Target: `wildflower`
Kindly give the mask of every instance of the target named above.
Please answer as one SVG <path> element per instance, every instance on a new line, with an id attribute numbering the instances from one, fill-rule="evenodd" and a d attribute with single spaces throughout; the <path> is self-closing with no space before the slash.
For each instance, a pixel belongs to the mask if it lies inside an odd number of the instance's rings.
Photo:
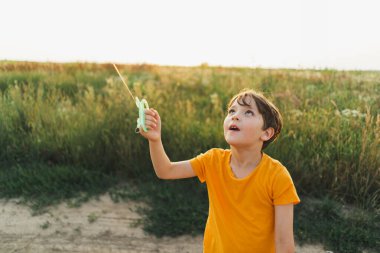
<path id="1" fill-rule="evenodd" d="M 295 117 L 299 117 L 303 115 L 303 112 L 297 109 L 294 109 L 290 111 Z"/>
<path id="2" fill-rule="evenodd" d="M 346 117 L 363 118 L 365 118 L 366 114 L 359 111 L 357 110 L 345 109 L 341 111 L 341 114 Z"/>

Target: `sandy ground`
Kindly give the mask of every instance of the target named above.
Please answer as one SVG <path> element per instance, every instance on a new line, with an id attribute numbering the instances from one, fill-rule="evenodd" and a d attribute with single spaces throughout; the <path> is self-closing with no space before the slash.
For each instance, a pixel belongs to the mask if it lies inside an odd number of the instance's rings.
<path id="1" fill-rule="evenodd" d="M 45 253 L 52 252 L 106 253 L 110 252 L 115 253 L 142 253 L 165 252 L 169 253 L 192 252 L 202 252 L 202 237 L 183 236 L 175 238 L 158 238 L 145 234 L 138 224 L 140 217 L 136 212 L 137 203 L 131 202 L 114 203 L 107 194 L 96 200 L 92 200 L 77 208 L 69 208 L 65 203 L 51 208 L 45 214 L 33 216 L 30 209 L 26 206 L 17 204 L 16 200 L 0 200 L 0 253 L 31 252 Z M 297 246 L 296 252 L 313 253 L 325 253 L 321 245 L 308 245 L 303 247 Z"/>

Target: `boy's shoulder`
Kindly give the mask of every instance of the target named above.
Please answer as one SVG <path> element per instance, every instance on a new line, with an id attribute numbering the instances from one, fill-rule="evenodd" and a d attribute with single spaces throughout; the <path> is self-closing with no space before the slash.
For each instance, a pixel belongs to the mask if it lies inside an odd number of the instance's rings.
<path id="1" fill-rule="evenodd" d="M 274 166 L 284 166 L 280 161 L 276 159 L 265 153 L 263 153 L 263 157 L 265 158 L 267 162 Z"/>
<path id="2" fill-rule="evenodd" d="M 272 157 L 265 153 L 263 153 L 263 158 L 265 161 L 263 165 L 264 166 L 266 171 L 270 173 L 276 174 L 278 173 L 287 172 L 287 168 L 278 160 Z"/>
<path id="3" fill-rule="evenodd" d="M 203 153 L 201 153 L 193 159 L 202 160 L 205 162 L 218 163 L 222 163 L 230 159 L 231 152 L 229 149 L 217 148 L 212 148 Z"/>

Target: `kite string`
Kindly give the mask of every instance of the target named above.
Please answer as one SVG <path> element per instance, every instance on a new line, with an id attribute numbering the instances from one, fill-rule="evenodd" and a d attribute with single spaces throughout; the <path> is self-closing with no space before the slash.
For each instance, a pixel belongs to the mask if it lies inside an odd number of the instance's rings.
<path id="1" fill-rule="evenodd" d="M 122 81 L 126 87 L 128 91 L 133 99 L 134 101 L 135 99 L 133 95 L 128 86 L 124 80 L 123 76 L 121 75 L 115 64 L 113 64 L 114 67 L 120 77 Z"/>
<path id="2" fill-rule="evenodd" d="M 143 130 L 143 131 L 147 132 L 148 130 L 145 124 L 145 109 L 149 109 L 149 107 L 148 102 L 144 99 L 141 100 L 141 101 L 136 97 L 135 99 L 134 97 L 128 86 L 124 80 L 123 76 L 120 73 L 115 64 L 113 64 L 114 67 L 131 96 L 135 102 L 137 107 L 138 107 L 139 113 L 139 117 L 137 120 L 137 127 L 135 131 L 137 133 L 139 132 L 140 126 Z"/>

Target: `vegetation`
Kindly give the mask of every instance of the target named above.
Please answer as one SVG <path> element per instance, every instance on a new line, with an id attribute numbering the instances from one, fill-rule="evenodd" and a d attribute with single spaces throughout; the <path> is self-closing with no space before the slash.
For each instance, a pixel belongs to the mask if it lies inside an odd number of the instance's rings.
<path id="1" fill-rule="evenodd" d="M 222 125 L 228 99 L 243 88 L 251 88 L 261 91 L 279 107 L 284 119 L 284 128 L 278 140 L 269 146 L 265 152 L 281 161 L 290 171 L 299 193 L 303 199 L 319 199 L 320 202 L 306 201 L 296 208 L 296 232 L 298 240 L 307 241 L 312 239 L 323 242 L 339 252 L 356 252 L 364 248 L 373 249 L 378 248 L 380 196 L 380 72 L 320 70 L 271 70 L 265 69 L 209 67 L 205 65 L 191 68 L 144 65 L 121 65 L 119 68 L 136 95 L 147 99 L 150 105 L 160 112 L 163 122 L 163 141 L 167 152 L 172 160 L 188 159 L 213 147 L 228 148 L 223 137 Z M 67 64 L 15 62 L 0 62 L 0 197 L 21 197 L 39 209 L 51 203 L 74 198 L 80 203 L 92 195 L 109 191 L 115 200 L 126 197 L 137 198 L 148 202 L 151 209 L 142 211 L 146 214 L 144 224 L 147 230 L 158 235 L 173 235 L 202 232 L 207 213 L 207 196 L 204 186 L 199 184 L 196 179 L 183 180 L 175 182 L 164 182 L 154 178 L 146 140 L 134 134 L 137 112 L 135 105 L 113 68 L 110 64 L 73 63 Z M 354 212 L 353 216 L 345 216 L 341 205 L 364 211 Z M 359 230 L 360 226 L 370 227 L 366 230 Z"/>

